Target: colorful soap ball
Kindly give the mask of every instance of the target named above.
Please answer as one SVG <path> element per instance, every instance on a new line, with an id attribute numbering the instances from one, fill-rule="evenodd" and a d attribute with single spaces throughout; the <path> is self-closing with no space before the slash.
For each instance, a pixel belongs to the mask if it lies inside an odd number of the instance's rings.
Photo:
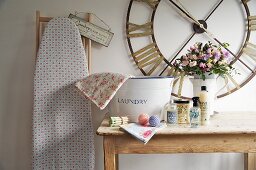
<path id="1" fill-rule="evenodd" d="M 149 118 L 148 114 L 143 113 L 139 115 L 138 118 L 138 122 L 139 124 L 144 126 L 148 124 Z"/>
<path id="2" fill-rule="evenodd" d="M 150 115 L 149 122 L 150 126 L 155 127 L 160 125 L 160 118 L 156 115 L 152 115 L 151 117 Z"/>

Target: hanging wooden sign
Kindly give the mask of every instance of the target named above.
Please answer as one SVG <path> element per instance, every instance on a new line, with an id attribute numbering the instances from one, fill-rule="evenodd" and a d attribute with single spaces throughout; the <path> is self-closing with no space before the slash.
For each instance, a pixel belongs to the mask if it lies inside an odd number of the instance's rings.
<path id="1" fill-rule="evenodd" d="M 67 17 L 74 21 L 76 25 L 79 29 L 81 35 L 90 39 L 107 47 L 108 47 L 111 40 L 114 34 L 115 33 L 110 32 L 110 31 L 96 25 L 92 23 L 88 22 L 81 18 L 75 15 L 71 14 Z"/>

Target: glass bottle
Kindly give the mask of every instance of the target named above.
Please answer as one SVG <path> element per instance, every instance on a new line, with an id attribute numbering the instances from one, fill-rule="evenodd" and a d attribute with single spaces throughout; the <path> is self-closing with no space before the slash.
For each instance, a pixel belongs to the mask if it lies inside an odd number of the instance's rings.
<path id="1" fill-rule="evenodd" d="M 177 124 L 177 109 L 176 104 L 172 101 L 174 100 L 170 100 L 170 102 L 166 104 L 163 110 L 164 121 L 169 124 Z"/>
<path id="2" fill-rule="evenodd" d="M 191 108 L 190 109 L 190 124 L 192 128 L 198 127 L 200 125 L 201 119 L 201 110 L 199 106 L 199 97 L 193 97 L 192 99 L 193 103 L 193 107 Z"/>

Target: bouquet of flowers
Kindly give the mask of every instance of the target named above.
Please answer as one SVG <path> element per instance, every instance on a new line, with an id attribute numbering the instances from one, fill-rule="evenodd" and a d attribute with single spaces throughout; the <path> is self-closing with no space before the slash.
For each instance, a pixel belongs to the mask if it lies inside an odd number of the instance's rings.
<path id="1" fill-rule="evenodd" d="M 178 59 L 175 60 L 173 64 L 175 68 L 179 70 L 180 71 L 184 71 L 186 75 L 199 75 L 204 81 L 206 77 L 206 74 L 211 75 L 211 74 L 215 74 L 219 76 L 223 76 L 226 74 L 230 74 L 234 69 L 230 63 L 232 59 L 232 58 L 229 52 L 224 49 L 220 46 L 215 45 L 210 42 L 208 42 L 204 44 L 200 42 L 195 43 L 192 47 L 190 47 L 187 54 L 183 55 Z M 226 47 L 230 45 L 227 43 L 222 44 Z"/>

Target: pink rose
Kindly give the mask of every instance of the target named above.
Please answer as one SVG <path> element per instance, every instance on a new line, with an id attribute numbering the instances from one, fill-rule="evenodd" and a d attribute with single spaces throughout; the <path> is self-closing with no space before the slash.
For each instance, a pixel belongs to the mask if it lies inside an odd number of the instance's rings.
<path id="1" fill-rule="evenodd" d="M 188 55 L 189 60 L 190 59 L 193 59 L 193 55 L 189 54 L 191 55 Z"/>
<path id="2" fill-rule="evenodd" d="M 199 65 L 199 67 L 204 68 L 206 67 L 206 64 L 201 62 Z"/>
<path id="3" fill-rule="evenodd" d="M 202 57 L 202 54 L 198 54 L 200 55 L 196 56 L 196 60 L 199 59 L 203 58 Z"/>
<path id="4" fill-rule="evenodd" d="M 184 55 L 183 57 L 182 55 L 182 60 L 188 60 L 188 57 Z"/>
<path id="5" fill-rule="evenodd" d="M 187 60 L 183 60 L 182 62 L 182 66 L 187 66 L 189 63 L 189 61 Z"/>

